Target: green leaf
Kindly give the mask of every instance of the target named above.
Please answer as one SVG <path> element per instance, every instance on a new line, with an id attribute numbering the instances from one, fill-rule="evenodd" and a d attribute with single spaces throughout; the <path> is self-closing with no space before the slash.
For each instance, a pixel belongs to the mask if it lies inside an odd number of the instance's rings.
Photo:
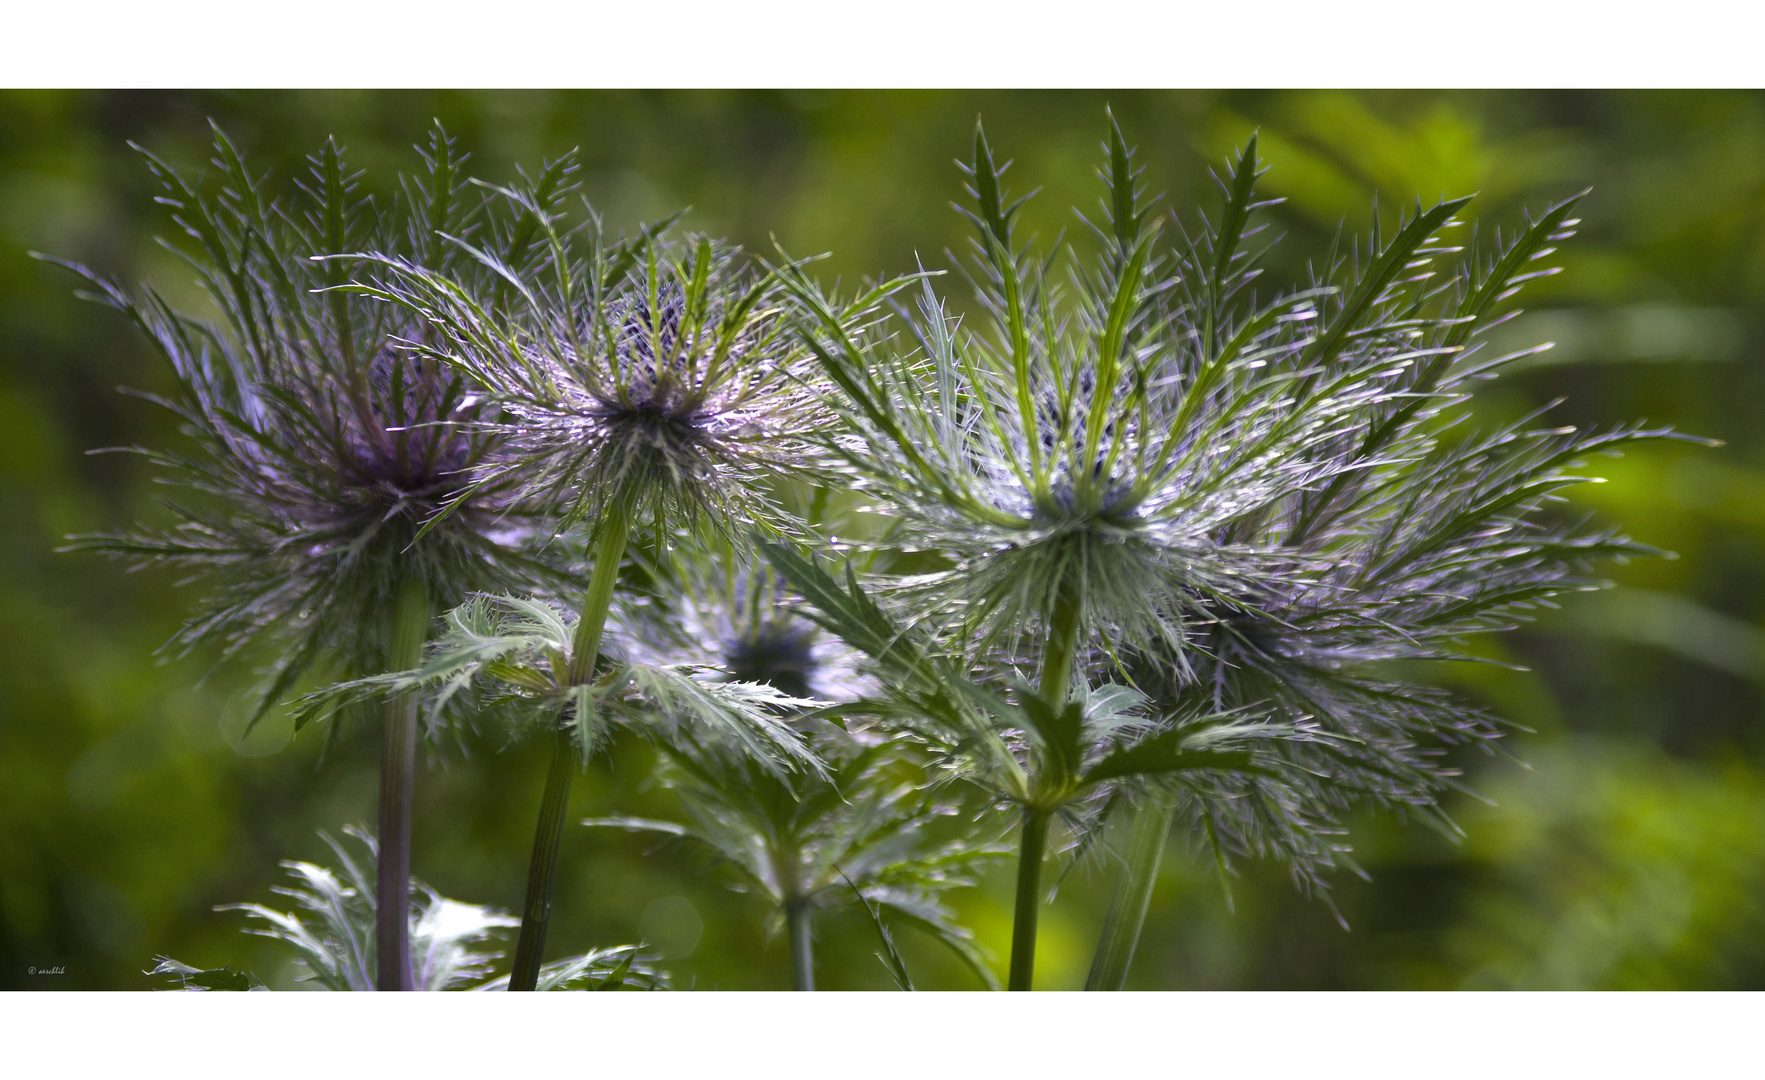
<path id="1" fill-rule="evenodd" d="M 918 690 L 941 690 L 930 661 L 907 632 L 896 627 L 892 620 L 860 589 L 850 571 L 846 589 L 814 561 L 785 544 L 758 541 L 759 550 L 771 564 L 815 609 L 811 616 L 852 647 L 868 655 L 890 671 L 895 678 Z"/>
<path id="2" fill-rule="evenodd" d="M 1310 362 L 1327 361 L 1333 357 L 1349 333 L 1360 326 L 1362 316 L 1377 302 L 1397 276 L 1410 262 L 1419 247 L 1474 197 L 1467 196 L 1442 202 L 1426 212 L 1418 214 L 1380 254 L 1346 299 L 1342 308 L 1323 334 L 1308 347 L 1301 360 L 1301 368 Z"/>
<path id="3" fill-rule="evenodd" d="M 859 887 L 841 870 L 840 875 L 857 897 L 876 930 L 883 945 L 884 952 L 876 954 L 883 963 L 899 990 L 915 991 L 910 975 L 886 925 L 875 907 Z"/>
<path id="4" fill-rule="evenodd" d="M 1551 208 L 1520 237 L 1502 256 L 1482 283 L 1468 293 L 1460 305 L 1456 316 L 1463 321 L 1448 333 L 1446 343 L 1453 345 L 1462 345 L 1499 300 L 1511 294 L 1510 287 L 1526 264 L 1548 253 L 1543 246 L 1558 237 L 1559 231 L 1567 225 L 1567 216 L 1589 192 L 1584 191 Z"/>
<path id="5" fill-rule="evenodd" d="M 1000 246 L 1008 251 L 1010 247 L 1010 213 L 1002 205 L 1002 196 L 999 180 L 999 174 L 981 124 L 978 119 L 974 138 L 973 161 L 973 177 L 980 219 Z"/>
<path id="6" fill-rule="evenodd" d="M 641 946 L 625 945 L 609 948 L 592 950 L 581 955 L 545 964 L 540 970 L 535 990 L 551 992 L 572 991 L 669 990 L 669 976 L 642 955 Z M 499 991 L 507 989 L 509 977 L 504 975 L 471 988 L 480 991 Z"/>
<path id="7" fill-rule="evenodd" d="M 1200 751 L 1183 749 L 1191 733 L 1186 730 L 1169 730 L 1131 746 L 1114 751 L 1085 773 L 1082 781 L 1087 785 L 1131 777 L 1158 778 L 1185 771 L 1202 770 L 1218 770 L 1272 776 L 1269 770 L 1253 765 L 1253 755 L 1247 751 Z"/>
<path id="8" fill-rule="evenodd" d="M 1078 701 L 1069 701 L 1057 710 L 1049 701 L 1024 688 L 1019 695 L 1019 707 L 1044 755 L 1044 771 L 1040 779 L 1055 789 L 1066 790 L 1077 777 L 1082 762 L 1084 727 L 1084 704 Z"/>
<path id="9" fill-rule="evenodd" d="M 785 718 L 792 709 L 819 705 L 817 701 L 788 697 L 767 684 L 699 681 L 683 666 L 631 664 L 622 670 L 647 707 L 654 710 L 669 722 L 705 728 L 743 748 L 755 761 L 782 780 L 795 768 L 825 775 L 825 766 Z"/>
<path id="10" fill-rule="evenodd" d="M 1221 291 L 1233 257 L 1242 238 L 1251 207 L 1251 199 L 1258 170 L 1257 149 L 1257 136 L 1253 133 L 1247 143 L 1234 172 L 1225 209 L 1215 236 L 1215 262 L 1212 275 L 1212 282 L 1216 293 Z"/>
<path id="11" fill-rule="evenodd" d="M 894 918 L 933 937 L 951 949 L 968 969 L 977 977 L 988 990 L 997 991 L 1003 988 L 999 979 L 988 962 L 988 958 L 976 943 L 971 932 L 941 919 L 931 919 L 889 903 L 885 905 Z"/>
<path id="12" fill-rule="evenodd" d="M 1125 255 L 1125 264 L 1112 299 L 1096 359 L 1096 393 L 1101 397 L 1115 392 L 1118 367 L 1129 327 L 1141 301 L 1140 283 L 1151 248 L 1151 236 L 1139 240 Z M 1085 461 L 1095 461 L 1101 454 L 1100 442 L 1111 411 L 1107 408 L 1092 407 L 1087 423 L 1085 453 Z"/>
<path id="13" fill-rule="evenodd" d="M 629 274 L 637 259 L 639 252 L 644 250 L 687 211 L 683 209 L 666 216 L 651 224 L 640 229 L 638 236 L 622 241 L 614 246 L 609 253 L 610 257 L 601 280 L 602 289 L 611 290 Z"/>
<path id="14" fill-rule="evenodd" d="M 501 188 L 492 188 L 511 197 L 524 209 L 503 247 L 503 259 L 512 262 L 518 262 L 538 237 L 543 223 L 542 217 L 559 197 L 565 181 L 576 168 L 576 151 L 572 150 L 547 165 L 538 180 L 520 194 Z"/>
<path id="15" fill-rule="evenodd" d="M 147 975 L 169 975 L 178 979 L 183 989 L 210 991 L 260 991 L 268 989 L 254 974 L 227 966 L 210 969 L 199 969 L 162 955 L 154 958 L 157 964 Z"/>
<path id="16" fill-rule="evenodd" d="M 634 959 L 632 955 L 628 954 L 620 960 L 614 969 L 590 988 L 594 991 L 605 991 L 621 989 L 630 973 Z"/>
<path id="17" fill-rule="evenodd" d="M 1109 179 L 1111 194 L 1111 221 L 1119 250 L 1124 254 L 1130 250 L 1140 235 L 1143 216 L 1138 210 L 1135 187 L 1136 174 L 1131 165 L 1131 155 L 1125 143 L 1119 124 L 1111 111 L 1105 110 L 1110 126 L 1110 149 L 1111 166 Z"/>

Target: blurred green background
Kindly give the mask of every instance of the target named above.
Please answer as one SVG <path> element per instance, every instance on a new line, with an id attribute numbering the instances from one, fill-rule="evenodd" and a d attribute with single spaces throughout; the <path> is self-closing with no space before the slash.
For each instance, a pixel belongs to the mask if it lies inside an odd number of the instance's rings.
<path id="1" fill-rule="evenodd" d="M 1727 441 L 1721 450 L 1663 443 L 1597 464 L 1610 482 L 1580 489 L 1573 510 L 1619 521 L 1636 537 L 1680 555 L 1610 568 L 1625 589 L 1576 596 L 1526 629 L 1475 646 L 1528 671 L 1467 664 L 1428 673 L 1531 730 L 1508 740 L 1520 760 L 1468 759 L 1471 786 L 1493 801 L 1453 800 L 1469 838 L 1458 844 L 1389 817 L 1355 818 L 1349 837 L 1371 881 L 1342 876 L 1332 892 L 1350 931 L 1270 865 L 1244 864 L 1229 905 L 1207 862 L 1173 840 L 1129 985 L 1146 988 L 1760 988 L 1765 983 L 1765 434 L 1765 95 L 1733 93 L 1587 92 L 826 92 L 726 93 L 204 92 L 200 93 L 0 93 L 0 987 L 141 989 L 155 952 L 207 967 L 230 963 L 291 986 L 284 955 L 214 904 L 273 900 L 280 858 L 328 859 L 315 831 L 374 820 L 376 740 L 354 731 L 320 768 L 320 738 L 269 725 L 240 743 L 248 672 L 200 656 L 155 662 L 194 594 L 168 575 L 53 551 L 65 535 L 157 516 L 154 489 L 139 461 L 89 448 L 176 440 L 165 414 L 115 388 L 160 388 L 164 376 L 120 317 L 74 298 L 72 277 L 25 254 L 43 250 L 191 298 L 190 275 L 153 241 L 171 228 L 130 140 L 193 172 L 206 161 L 210 117 L 283 186 L 329 134 L 382 191 L 418 162 L 410 146 L 439 117 L 489 180 L 580 145 L 586 190 L 616 229 L 691 204 L 690 225 L 768 252 L 772 233 L 795 255 L 830 250 L 829 279 L 945 266 L 965 227 L 950 207 L 978 114 L 1019 191 L 1042 187 L 1025 220 L 1049 238 L 1101 194 L 1094 172 L 1107 102 L 1140 152 L 1150 186 L 1186 215 L 1217 202 L 1208 170 L 1258 129 L 1276 207 L 1276 280 L 1292 280 L 1343 225 L 1351 235 L 1420 197 L 1473 193 L 1483 235 L 1591 186 L 1562 275 L 1531 286 L 1507 340 L 1558 344 L 1480 395 L 1481 417 L 1508 418 L 1562 396 L 1560 423 L 1610 424 L 1642 417 Z M 789 985 L 787 950 L 759 934 L 760 902 L 725 891 L 691 850 L 581 829 L 567 836 L 550 954 L 646 938 L 666 947 L 683 986 L 778 989 Z M 452 898 L 517 907 L 543 771 L 542 746 L 484 747 L 421 774 L 413 861 L 416 874 Z M 1095 866 L 1075 871 L 1043 918 L 1038 986 L 1080 987 L 1113 879 Z M 672 797 L 650 787 L 647 748 L 622 744 L 575 787 L 578 814 L 671 812 Z M 871 930 L 856 920 L 825 925 L 819 981 L 829 988 L 888 987 Z M 955 899 L 984 941 L 1003 957 L 1009 940 L 1010 865 Z M 900 932 L 921 985 L 976 986 L 939 948 Z"/>

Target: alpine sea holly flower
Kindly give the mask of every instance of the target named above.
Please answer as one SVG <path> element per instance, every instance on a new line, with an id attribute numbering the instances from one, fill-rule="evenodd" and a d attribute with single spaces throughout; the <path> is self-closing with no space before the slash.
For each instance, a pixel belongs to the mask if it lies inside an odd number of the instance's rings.
<path id="1" fill-rule="evenodd" d="M 876 683 L 861 672 L 862 659 L 851 647 L 802 616 L 790 605 L 785 580 L 767 566 L 738 570 L 740 555 L 732 546 L 708 547 L 677 548 L 659 561 L 644 563 L 645 587 L 617 603 L 612 616 L 610 649 L 627 660 L 651 664 L 683 663 L 729 681 L 769 685 L 792 697 L 839 705 L 874 693 Z"/>
<path id="2" fill-rule="evenodd" d="M 1436 688 L 1395 679 L 1386 661 L 1456 659 L 1467 634 L 1511 628 L 1531 609 L 1566 591 L 1599 587 L 1588 574 L 1594 558 L 1655 551 L 1609 531 L 1557 520 L 1548 510 L 1591 455 L 1670 433 L 1631 425 L 1605 434 L 1535 428 L 1536 416 L 1486 436 L 1462 434 L 1466 394 L 1522 354 L 1487 356 L 1482 331 L 1516 313 L 1505 305 L 1526 281 L 1556 272 L 1538 264 L 1573 233 L 1576 198 L 1557 204 L 1488 257 L 1479 252 L 1442 273 L 1435 260 L 1460 252 L 1427 239 L 1451 219 L 1419 208 L 1388 243 L 1376 237 L 1360 264 L 1332 263 L 1310 285 L 1324 294 L 1314 335 L 1300 355 L 1308 381 L 1345 362 L 1393 361 L 1387 394 L 1370 399 L 1358 419 L 1309 451 L 1333 464 L 1329 480 L 1289 493 L 1264 513 L 1233 521 L 1218 540 L 1262 550 L 1306 572 L 1258 581 L 1235 600 L 1206 599 L 1189 657 L 1147 652 L 1130 664 L 1138 684 L 1166 707 L 1198 699 L 1222 709 L 1256 706 L 1316 736 L 1283 744 L 1279 752 L 1293 765 L 1282 801 L 1311 823 L 1295 829 L 1260 798 L 1204 799 L 1185 792 L 1148 800 L 1137 811 L 1122 881 L 1087 985 L 1119 989 L 1124 979 L 1172 816 L 1209 838 L 1223 871 L 1227 854 L 1260 851 L 1284 854 L 1308 886 L 1329 863 L 1295 857 L 1293 839 L 1340 832 L 1339 813 L 1357 801 L 1397 809 L 1456 835 L 1457 828 L 1437 804 L 1460 776 L 1444 752 L 1455 745 L 1489 745 L 1501 732 L 1500 720 Z M 1257 162 L 1253 138 L 1226 183 L 1226 210 L 1177 252 L 1178 296 L 1200 341 L 1209 327 L 1230 327 L 1253 317 L 1232 301 L 1254 273 L 1254 257 L 1239 250 L 1254 203 Z M 1181 377 L 1203 369 L 1204 354 Z"/>
<path id="3" fill-rule="evenodd" d="M 769 568 L 739 571 L 736 551 L 677 548 L 672 557 L 646 567 L 647 589 L 613 614 L 611 649 L 629 658 L 655 664 L 676 663 L 699 672 L 700 680 L 767 685 L 820 709 L 781 717 L 805 732 L 828 771 L 786 777 L 720 736 L 698 737 L 685 730 L 658 745 L 663 756 L 662 779 L 679 797 L 693 825 L 633 818 L 594 819 L 586 823 L 690 837 L 710 847 L 737 873 L 736 889 L 759 891 L 773 900 L 775 926 L 787 927 L 795 990 L 814 989 L 813 924 L 816 911 L 850 903 L 854 895 L 878 927 L 894 977 L 908 979 L 882 917 L 923 929 L 946 943 L 990 986 L 996 982 L 968 931 L 958 926 L 938 896 L 947 889 L 971 884 L 973 867 L 1004 849 L 958 837 L 941 837 L 936 822 L 957 812 L 956 802 L 924 792 L 913 780 L 924 772 L 906 739 L 844 730 L 826 719 L 877 689 L 854 650 L 787 606 L 783 579 Z"/>
<path id="4" fill-rule="evenodd" d="M 810 346 L 845 396 L 842 412 L 853 434 L 830 442 L 848 472 L 902 522 L 898 535 L 953 560 L 952 569 L 898 582 L 918 603 L 920 617 L 954 634 L 1040 661 L 1044 696 L 1059 702 L 1085 647 L 1155 641 L 1182 657 L 1196 616 L 1208 603 L 1240 600 L 1251 584 L 1304 571 L 1283 555 L 1218 539 L 1233 523 L 1256 518 L 1298 492 L 1327 483 L 1344 465 L 1314 450 L 1360 425 L 1368 403 L 1383 398 L 1397 356 L 1353 357 L 1323 378 L 1306 378 L 1299 364 L 1322 294 L 1308 290 L 1265 305 L 1214 343 L 1206 368 L 1187 378 L 1180 374 L 1197 349 L 1196 333 L 1174 301 L 1167 257 L 1157 250 L 1158 229 L 1140 205 L 1128 152 L 1115 132 L 1103 258 L 1064 287 L 1051 278 L 1052 265 L 1018 245 L 992 153 L 977 128 L 973 166 L 978 298 L 989 322 L 985 333 L 957 326 L 926 283 L 918 317 L 906 320 L 919 348 L 903 352 L 891 338 L 847 334 L 835 306 L 800 272 L 787 277 L 811 317 Z"/>
<path id="5" fill-rule="evenodd" d="M 1306 885 L 1344 857 L 1336 814 L 1361 798 L 1430 815 L 1455 773 L 1440 760 L 1441 746 L 1493 738 L 1494 722 L 1432 690 L 1380 679 L 1374 661 L 1446 654 L 1454 637 L 1511 620 L 1517 608 L 1569 587 L 1586 557 L 1633 548 L 1619 538 L 1528 525 L 1582 454 L 1651 432 L 1628 430 L 1602 438 L 1510 431 L 1489 442 L 1452 440 L 1446 409 L 1501 362 L 1472 356 L 1471 337 L 1570 223 L 1559 206 L 1512 247 L 1443 289 L 1431 268 L 1463 199 L 1418 211 L 1352 267 L 1335 259 L 1309 287 L 1255 300 L 1258 254 L 1248 249 L 1257 167 L 1253 140 L 1227 184 L 1221 220 L 1161 253 L 1120 130 L 1111 131 L 1101 258 L 1062 289 L 1051 280 L 1053 264 L 1017 247 L 997 168 L 978 130 L 972 170 L 983 333 L 954 324 L 930 290 L 909 324 L 916 348 L 843 332 L 839 310 L 800 274 L 790 277 L 811 346 L 844 395 L 852 437 L 833 441 L 850 471 L 900 523 L 893 543 L 943 554 L 949 570 L 879 582 L 919 631 L 913 664 L 895 667 L 894 687 L 933 726 L 952 726 L 963 696 L 983 714 L 1008 715 L 959 686 L 965 669 L 1013 672 L 1039 664 L 1040 687 L 1015 690 L 1026 745 L 994 758 L 1002 781 L 1015 763 L 1040 772 L 1024 793 L 996 784 L 1025 810 L 1012 986 L 1026 988 L 1034 944 L 1035 877 L 1050 807 L 1072 804 L 1089 782 L 1090 757 L 1104 752 L 1115 728 L 1152 747 L 1217 730 L 1249 757 L 1106 787 L 1150 804 L 1132 842 L 1140 870 L 1119 895 L 1092 983 L 1118 981 L 1137 934 L 1150 874 L 1173 812 L 1209 839 L 1222 866 L 1233 851 L 1280 854 Z M 908 640 L 881 633 L 890 616 L 830 581 L 810 597 L 826 615 L 844 609 L 839 628 L 902 654 Z M 1087 719 L 1099 692 L 1127 707 L 1101 726 Z M 1146 695 L 1135 701 L 1089 680 L 1125 676 Z"/>
<path id="6" fill-rule="evenodd" d="M 421 265 L 385 260 L 399 283 L 386 293 L 423 319 L 432 339 L 412 346 L 474 379 L 504 412 L 492 426 L 507 442 L 507 455 L 476 470 L 473 485 L 496 486 L 517 475 L 526 494 L 547 498 L 561 530 L 586 520 L 599 535 L 609 514 L 660 537 L 679 527 L 741 543 L 753 528 L 777 527 L 783 517 L 766 493 L 778 480 L 819 476 L 817 436 L 833 422 L 815 363 L 781 319 L 778 284 L 741 264 L 738 250 L 703 236 L 672 245 L 662 237 L 666 221 L 633 240 L 607 245 L 596 229 L 570 229 L 541 191 L 504 192 L 546 240 L 544 265 L 516 270 L 476 247 L 460 246 L 513 284 L 504 304 L 492 306 Z"/>
<path id="7" fill-rule="evenodd" d="M 735 251 L 704 237 L 677 245 L 662 239 L 664 223 L 627 242 L 604 244 L 595 219 L 587 229 L 569 227 L 557 206 L 570 165 L 553 166 L 538 183 L 503 191 L 542 253 L 529 265 L 513 265 L 461 239 L 456 245 L 508 283 L 500 303 L 487 303 L 445 275 L 403 258 L 380 259 L 392 284 L 356 286 L 415 314 L 425 330 L 409 346 L 480 383 L 505 415 L 487 428 L 508 441 L 509 457 L 478 469 L 464 495 L 521 476 L 521 492 L 548 502 L 560 527 L 588 521 L 593 566 L 560 681 L 565 688 L 593 685 L 607 617 L 630 539 L 645 532 L 660 545 L 671 543 L 674 528 L 742 544 L 751 530 L 783 527 L 766 488 L 812 471 L 816 435 L 832 419 L 814 382 L 814 364 L 780 315 L 776 280 L 742 268 Z M 578 754 L 571 733 L 592 731 L 586 696 L 558 724 L 536 839 L 511 989 L 531 989 L 542 951 L 568 792 Z"/>
<path id="8" fill-rule="evenodd" d="M 1196 366 L 1197 334 L 1175 302 L 1156 226 L 1141 207 L 1135 170 L 1118 130 L 1112 130 L 1102 259 L 1091 271 L 1073 271 L 1070 291 L 1051 279 L 1051 264 L 1018 245 L 991 151 L 978 127 L 972 168 L 978 296 L 990 319 L 989 333 L 970 333 L 950 320 L 927 282 L 918 318 L 908 320 L 919 349 L 903 353 L 890 338 L 847 334 L 848 318 L 801 273 L 787 276 L 806 314 L 805 338 L 846 399 L 842 410 L 854 435 L 829 442 L 853 475 L 900 519 L 903 542 L 947 556 L 952 569 L 892 583 L 915 601 L 914 616 L 954 656 L 1040 666 L 1039 685 L 1018 695 L 1041 759 L 1032 778 L 1002 787 L 1025 814 L 1012 986 L 1027 989 L 1033 956 L 1038 873 L 1050 817 L 1101 789 L 1082 758 L 1127 748 L 1120 735 L 1151 730 L 1151 717 L 1131 709 L 1120 724 L 1089 716 L 1085 687 L 1071 703 L 1073 674 L 1097 652 L 1120 664 L 1123 650 L 1155 650 L 1187 663 L 1194 627 L 1213 606 L 1245 604 L 1258 584 L 1294 578 L 1308 570 L 1287 553 L 1223 540 L 1233 524 L 1254 519 L 1347 466 L 1315 450 L 1355 429 L 1405 357 L 1357 355 L 1318 376 L 1302 363 L 1321 294 L 1307 291 L 1262 306 L 1241 325 L 1212 328 L 1207 360 Z M 1225 736 L 1241 756 L 1242 724 L 1194 711 L 1166 740 L 1186 771 L 1248 765 L 1250 756 L 1209 757 L 1213 736 Z M 1110 716 L 1125 696 L 1104 694 Z M 1273 734 L 1257 726 L 1253 746 Z"/>
<path id="9" fill-rule="evenodd" d="M 460 159 L 438 128 L 423 153 L 427 168 L 388 212 L 360 193 L 333 141 L 315 157 L 304 207 L 272 198 L 217 129 L 215 147 L 224 186 L 214 194 L 146 154 L 192 247 L 178 249 L 221 314 L 217 324 L 178 312 L 149 286 L 134 295 L 78 266 L 101 300 L 130 317 L 172 371 L 174 392 L 156 401 L 176 414 L 193 446 L 180 452 L 141 451 L 195 499 L 167 504 L 178 522 L 172 528 L 79 538 L 74 547 L 194 570 L 212 586 L 175 641 L 187 648 L 215 641 L 229 654 L 251 645 L 271 645 L 280 655 L 253 718 L 254 723 L 315 664 L 361 674 L 408 667 L 419 659 L 433 609 L 455 604 L 475 590 L 528 587 L 560 577 L 535 555 L 512 474 L 462 492 L 463 478 L 497 457 L 501 436 L 477 426 L 476 394 L 464 376 L 398 346 L 421 329 L 395 309 L 341 291 L 352 264 L 330 256 L 368 246 L 398 251 L 411 263 L 445 269 L 457 255 L 439 236 L 471 231 L 478 210 L 465 195 Z M 381 879 L 380 986 L 408 989 L 411 975 L 403 912 L 409 889 L 409 821 L 417 733 L 414 701 L 392 701 L 384 725 L 380 831 L 388 846 Z"/>

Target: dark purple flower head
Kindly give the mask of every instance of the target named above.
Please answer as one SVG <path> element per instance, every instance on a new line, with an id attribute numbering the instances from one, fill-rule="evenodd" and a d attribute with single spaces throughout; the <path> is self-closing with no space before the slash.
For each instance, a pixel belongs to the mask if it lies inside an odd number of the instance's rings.
<path id="1" fill-rule="evenodd" d="M 218 132 L 215 149 L 225 185 L 216 194 L 148 156 L 190 245 L 183 253 L 223 317 L 214 324 L 173 310 L 150 286 L 134 295 L 81 269 L 146 335 L 174 374 L 176 393 L 160 402 L 180 416 L 191 450 L 147 455 L 196 498 L 169 505 L 176 520 L 170 528 L 82 538 L 77 545 L 143 561 L 193 567 L 211 587 L 177 640 L 184 646 L 216 641 L 229 652 L 264 639 L 282 650 L 266 705 L 315 661 L 371 672 L 383 666 L 390 613 L 402 588 L 420 585 L 432 606 L 452 605 L 478 589 L 531 587 L 553 575 L 535 556 L 512 480 L 465 490 L 466 478 L 501 454 L 501 437 L 479 425 L 480 397 L 460 375 L 400 344 L 422 329 L 394 307 L 340 289 L 353 264 L 332 256 L 381 246 L 439 264 L 454 256 L 430 237 L 470 229 L 459 165 L 439 131 L 424 154 L 429 168 L 388 214 L 358 193 L 334 143 L 316 155 L 304 211 L 271 198 Z"/>
<path id="2" fill-rule="evenodd" d="M 741 263 L 738 251 L 702 236 L 672 243 L 653 228 L 634 240 L 606 243 L 595 230 L 571 227 L 555 206 L 535 191 L 507 192 L 551 242 L 537 266 L 496 266 L 513 285 L 506 303 L 486 306 L 442 275 L 403 259 L 384 263 L 392 281 L 384 295 L 421 318 L 425 339 L 412 345 L 484 387 L 502 413 L 484 428 L 505 440 L 506 455 L 473 471 L 474 484 L 510 484 L 551 507 L 557 528 L 599 522 L 611 504 L 649 523 L 657 536 L 681 526 L 743 544 L 753 528 L 781 526 L 769 489 L 781 480 L 815 476 L 821 465 L 814 437 L 832 424 L 824 380 L 780 315 L 776 282 Z"/>

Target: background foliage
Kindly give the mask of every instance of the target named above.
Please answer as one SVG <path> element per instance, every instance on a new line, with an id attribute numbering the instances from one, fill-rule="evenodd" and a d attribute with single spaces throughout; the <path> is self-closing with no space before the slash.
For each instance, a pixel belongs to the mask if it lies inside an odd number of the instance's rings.
<path id="1" fill-rule="evenodd" d="M 276 987 L 291 985 L 284 954 L 214 904 L 272 900 L 281 859 L 327 860 L 318 832 L 374 819 L 376 739 L 354 730 L 319 768 L 320 739 L 268 722 L 242 742 L 250 673 L 199 656 L 154 662 L 191 600 L 169 575 L 132 574 L 93 556 L 52 554 L 65 535 L 163 518 L 139 460 L 85 449 L 174 439 L 162 411 L 114 392 L 117 385 L 160 390 L 164 376 L 121 318 L 72 297 L 73 279 L 25 254 L 45 250 L 130 281 L 149 276 L 182 305 L 201 304 L 189 274 L 152 241 L 170 228 L 130 139 L 190 171 L 206 161 L 209 117 L 282 183 L 333 133 L 378 185 L 419 164 L 410 146 L 438 116 L 491 180 L 580 144 L 588 193 L 616 231 L 691 203 L 688 225 L 769 252 L 769 230 L 793 252 L 833 251 L 816 269 L 830 280 L 946 265 L 966 226 L 949 207 L 978 112 L 1020 191 L 1042 186 L 1023 223 L 1046 234 L 1077 224 L 1067 207 L 1095 205 L 1097 146 L 1109 102 L 1169 206 L 1215 205 L 1207 171 L 1257 129 L 1284 238 L 1274 254 L 1281 281 L 1326 249 L 1339 223 L 1364 234 L 1375 195 L 1386 215 L 1416 197 L 1481 193 L 1471 212 L 1489 229 L 1591 185 L 1561 276 L 1531 286 L 1511 339 L 1558 344 L 1477 402 L 1491 424 L 1565 395 L 1562 423 L 1645 419 L 1728 441 L 1720 450 L 1656 443 L 1600 465 L 1610 482 L 1576 489 L 1577 510 L 1620 520 L 1635 537 L 1681 555 L 1613 568 L 1627 590 L 1579 596 L 1527 629 L 1478 648 L 1530 671 L 1467 664 L 1429 673 L 1533 730 L 1510 741 L 1530 769 L 1496 758 L 1468 758 L 1473 785 L 1496 803 L 1455 800 L 1465 844 L 1386 817 L 1356 820 L 1350 838 L 1373 880 L 1339 879 L 1335 892 L 1350 932 L 1268 866 L 1248 865 L 1229 909 L 1204 857 L 1166 858 L 1130 987 L 1765 987 L 1765 485 L 1765 94 L 1197 92 L 1193 93 L 5 93 L 0 103 L 0 988 L 144 988 L 152 954 L 253 969 Z M 582 828 L 566 837 L 551 955 L 645 938 L 667 953 L 677 986 L 780 989 L 790 982 L 784 941 L 763 939 L 764 900 L 727 892 L 689 846 Z M 428 766 L 419 778 L 413 869 L 445 897 L 516 909 L 543 768 L 537 743 Z M 1081 986 L 1113 875 L 1079 868 L 1043 916 L 1038 986 Z M 571 817 L 674 814 L 673 795 L 648 785 L 652 751 L 633 742 L 577 783 Z M 819 983 L 830 988 L 891 986 L 860 913 L 823 923 Z M 1010 866 L 951 898 L 995 955 L 1008 951 Z M 941 947 L 906 930 L 895 935 L 920 987 L 980 985 Z"/>

